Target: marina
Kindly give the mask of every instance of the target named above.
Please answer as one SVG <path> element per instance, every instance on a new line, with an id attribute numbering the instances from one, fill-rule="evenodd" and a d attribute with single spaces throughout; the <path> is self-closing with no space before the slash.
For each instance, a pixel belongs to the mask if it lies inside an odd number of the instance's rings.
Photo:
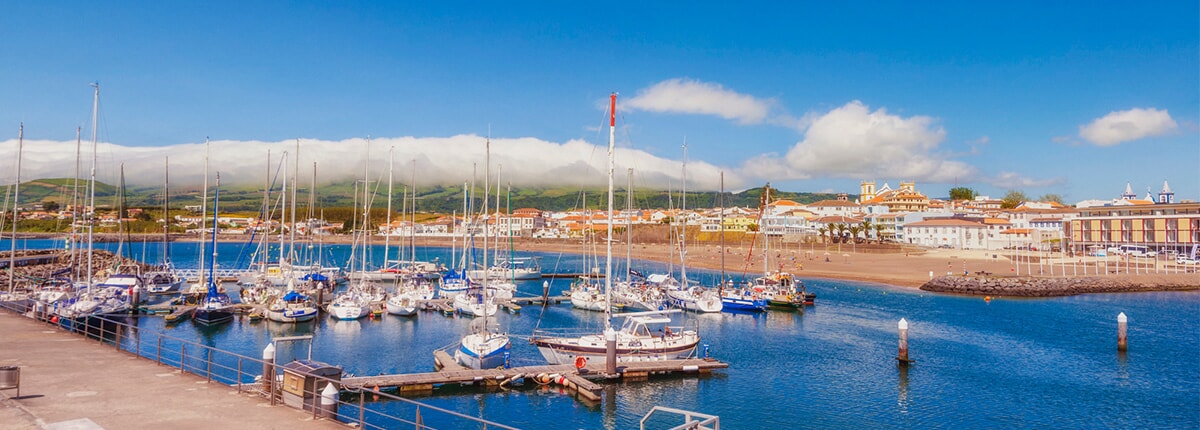
<path id="1" fill-rule="evenodd" d="M 647 375 L 643 382 L 624 380 L 594 402 L 560 386 L 526 382 L 523 388 L 482 386 L 474 381 L 446 383 L 404 395 L 436 407 L 466 412 L 517 427 L 537 428 L 551 415 L 568 427 L 594 428 L 611 421 L 620 429 L 634 426 L 654 404 L 720 416 L 723 424 L 734 427 L 788 426 L 803 419 L 804 427 L 852 427 L 866 423 L 879 428 L 908 428 L 952 423 L 969 428 L 995 425 L 1087 427 L 1097 423 L 1096 408 L 1114 410 L 1104 421 L 1132 427 L 1187 427 L 1197 422 L 1192 402 L 1200 392 L 1200 371 L 1187 363 L 1200 354 L 1200 342 L 1191 335 L 1200 324 L 1200 294 L 1189 292 L 1090 295 L 1042 299 L 982 298 L 935 294 L 878 284 L 803 279 L 809 290 L 819 294 L 819 304 L 801 310 L 754 313 L 684 314 L 679 317 L 696 324 L 711 357 L 728 365 L 709 374 Z M 255 358 L 273 338 L 313 335 L 313 359 L 342 367 L 346 381 L 391 375 L 439 374 L 431 358 L 471 325 L 472 318 L 431 310 L 409 318 L 384 315 L 352 321 L 338 321 L 323 317 L 309 323 L 289 324 L 253 320 L 245 312 L 223 327 L 202 327 L 187 321 L 168 323 L 161 313 L 127 318 L 139 330 L 144 350 L 154 332 L 186 339 Z M 601 313 L 571 309 L 564 295 L 570 280 L 549 280 L 551 303 L 541 307 L 542 281 L 521 281 L 515 297 L 525 304 L 519 313 L 499 312 L 494 319 L 515 336 L 510 353 L 512 368 L 547 366 L 534 347 L 522 338 L 541 326 L 599 327 Z M 910 366 L 902 372 L 896 365 L 896 322 L 903 317 L 910 321 Z M 1116 314 L 1129 314 L 1128 352 L 1116 352 Z M 542 254 L 543 259 L 569 268 L 583 261 L 578 256 Z M 814 415 L 787 407 L 767 411 L 753 406 L 764 404 L 792 405 L 800 401 Z M 430 258 L 446 255 L 447 249 L 421 247 L 417 253 Z M 281 347 L 280 363 L 308 352 Z M 218 255 L 236 256 L 238 244 L 221 243 Z M 665 265 L 635 260 L 638 270 L 666 270 Z M 173 243 L 172 255 L 186 255 L 191 243 Z M 372 407 L 404 409 L 393 401 L 379 401 Z M 970 411 L 966 403 L 986 402 L 992 407 Z M 702 279 L 719 274 L 697 270 L 688 275 Z M 1071 392 L 1073 402 L 1050 401 Z M 134 341 L 122 336 L 121 344 L 132 349 Z M 1046 401 L 1032 404 L 1024 400 L 1032 396 Z"/>

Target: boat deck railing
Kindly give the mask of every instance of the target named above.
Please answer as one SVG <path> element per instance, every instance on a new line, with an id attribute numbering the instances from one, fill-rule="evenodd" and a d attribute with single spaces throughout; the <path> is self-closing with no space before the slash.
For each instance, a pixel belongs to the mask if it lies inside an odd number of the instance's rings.
<path id="1" fill-rule="evenodd" d="M 205 378 L 209 382 L 224 384 L 239 393 L 250 392 L 269 398 L 272 406 L 281 404 L 283 383 L 279 383 L 284 363 L 267 362 L 260 358 L 245 356 L 110 318 L 63 319 L 48 315 L 36 315 L 32 300 L 0 301 L 0 309 L 30 317 L 73 333 L 148 360 Z M 450 428 L 513 429 L 513 427 L 431 405 L 367 387 L 345 387 L 339 380 L 301 371 L 302 376 L 317 380 L 315 384 L 305 384 L 303 397 L 312 399 L 312 406 L 306 403 L 302 409 L 311 411 L 314 419 L 329 419 L 361 429 L 385 429 L 411 427 L 418 429 L 433 428 Z M 340 388 L 335 408 L 327 408 L 321 392 L 309 392 L 308 388 L 323 387 L 329 382 Z M 269 365 L 276 371 L 268 378 L 264 378 L 262 372 Z M 390 411 L 379 410 L 382 405 L 389 405 Z"/>

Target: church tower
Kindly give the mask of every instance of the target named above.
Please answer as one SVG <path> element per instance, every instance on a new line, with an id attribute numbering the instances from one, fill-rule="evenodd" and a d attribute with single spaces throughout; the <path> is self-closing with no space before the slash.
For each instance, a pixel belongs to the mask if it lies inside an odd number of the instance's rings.
<path id="1" fill-rule="evenodd" d="M 1170 189 L 1168 183 L 1164 180 L 1163 188 L 1158 195 L 1158 199 L 1157 203 L 1162 204 L 1174 204 L 1174 193 Z"/>
<path id="2" fill-rule="evenodd" d="M 1137 198 L 1136 194 L 1132 190 L 1131 185 L 1128 181 L 1124 192 L 1121 196 L 1121 200 L 1133 200 Z"/>
<path id="3" fill-rule="evenodd" d="M 861 181 L 859 202 L 864 202 L 868 201 L 872 199 L 876 196 L 876 185 L 875 181 Z"/>

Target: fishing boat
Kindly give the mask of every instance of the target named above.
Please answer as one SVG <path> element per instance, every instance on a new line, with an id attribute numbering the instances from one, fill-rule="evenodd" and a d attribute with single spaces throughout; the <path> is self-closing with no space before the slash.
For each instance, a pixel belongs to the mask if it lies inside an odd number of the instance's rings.
<path id="1" fill-rule="evenodd" d="M 673 310 L 631 313 L 613 316 L 611 307 L 605 307 L 605 326 L 603 332 L 578 335 L 569 333 L 563 334 L 536 329 L 529 340 L 550 364 L 569 364 L 582 357 L 587 362 L 609 365 L 607 356 L 610 342 L 617 362 L 685 358 L 693 355 L 701 337 L 696 330 L 671 325 L 670 315 L 679 311 Z M 610 95 L 610 125 L 608 171 L 608 212 L 612 213 L 613 201 L 613 153 L 615 144 L 615 121 L 616 93 Z M 612 240 L 606 240 L 605 295 L 611 297 L 612 283 Z M 618 328 L 614 328 L 611 322 L 614 317 L 624 317 L 623 324 Z M 608 238 L 612 237 L 613 225 L 608 223 Z"/>

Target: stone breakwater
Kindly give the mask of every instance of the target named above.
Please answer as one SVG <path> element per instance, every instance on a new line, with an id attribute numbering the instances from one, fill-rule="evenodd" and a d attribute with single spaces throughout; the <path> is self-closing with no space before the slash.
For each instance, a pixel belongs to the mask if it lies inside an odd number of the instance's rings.
<path id="1" fill-rule="evenodd" d="M 967 276 L 942 276 L 934 278 L 920 287 L 921 290 L 944 293 L 985 296 L 1051 297 L 1095 293 L 1168 291 L 1200 290 L 1200 275 L 1192 274 L 1172 277 L 1148 276 L 1146 280 L 1135 277 L 1078 277 L 1058 278 Z"/>

